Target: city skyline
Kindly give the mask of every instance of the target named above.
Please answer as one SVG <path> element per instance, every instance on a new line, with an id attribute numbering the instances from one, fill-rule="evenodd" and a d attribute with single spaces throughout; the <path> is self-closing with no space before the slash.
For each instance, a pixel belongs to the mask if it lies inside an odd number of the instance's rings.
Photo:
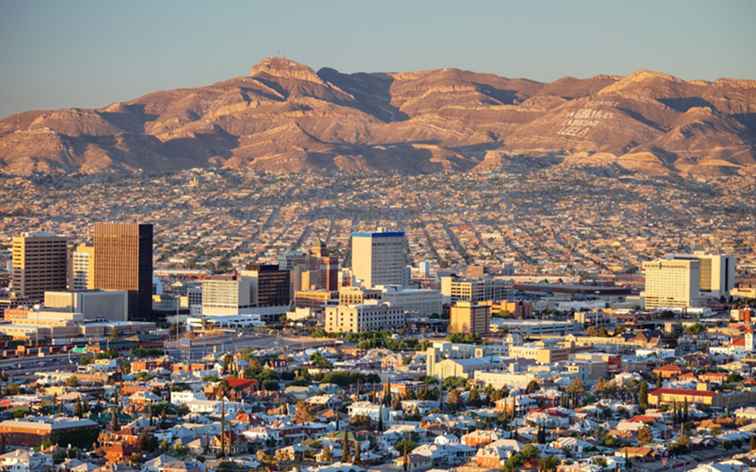
<path id="1" fill-rule="evenodd" d="M 748 1 L 532 2 L 263 2 L 6 0 L 0 16 L 0 342 L 0 471 L 29 472 L 405 472 L 743 472 L 756 469 L 756 66 L 756 3 Z"/>

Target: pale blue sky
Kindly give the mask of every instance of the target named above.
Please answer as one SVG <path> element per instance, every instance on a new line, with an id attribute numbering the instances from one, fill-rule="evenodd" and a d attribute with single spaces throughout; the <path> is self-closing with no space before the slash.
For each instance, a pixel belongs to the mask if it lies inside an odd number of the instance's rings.
<path id="1" fill-rule="evenodd" d="M 486 1 L 404 0 L 356 1 L 316 0 L 258 2 L 254 1 L 126 0 L 0 0 L 0 117 L 22 110 L 74 106 L 91 107 L 136 97 L 154 90 L 201 85 L 246 73 L 249 67 L 267 55 L 284 55 L 317 68 L 328 66 L 347 72 L 412 70 L 450 66 L 546 81 L 567 75 L 585 77 L 600 73 L 623 74 L 642 68 L 661 70 L 687 79 L 756 78 L 756 2 L 748 0 L 560 1 Z"/>

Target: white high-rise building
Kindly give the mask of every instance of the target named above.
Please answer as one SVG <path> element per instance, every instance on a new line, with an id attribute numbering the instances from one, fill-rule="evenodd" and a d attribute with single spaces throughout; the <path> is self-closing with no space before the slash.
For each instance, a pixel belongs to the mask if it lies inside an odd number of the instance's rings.
<path id="1" fill-rule="evenodd" d="M 372 287 L 380 285 L 393 285 L 404 286 L 406 282 L 407 248 L 405 233 L 400 231 L 379 231 L 375 232 L 352 232 L 352 273 L 366 287 Z"/>
<path id="2" fill-rule="evenodd" d="M 700 271 L 700 263 L 696 258 L 675 259 L 661 259 L 644 263 L 643 268 L 645 275 L 645 289 L 642 295 L 647 309 L 665 308 L 682 309 L 698 306 Z"/>
<path id="3" fill-rule="evenodd" d="M 711 255 L 701 251 L 696 251 L 693 256 L 699 260 L 700 264 L 700 290 L 706 294 L 717 297 L 721 295 L 727 295 L 735 286 L 735 272 L 736 260 L 735 256 L 719 255 Z"/>
<path id="4" fill-rule="evenodd" d="M 95 288 L 94 285 L 94 247 L 81 244 L 77 246 L 72 255 L 72 275 L 71 288 L 74 290 L 86 290 Z"/>
<path id="5" fill-rule="evenodd" d="M 201 295 L 203 315 L 237 315 L 254 306 L 254 292 L 253 279 L 245 277 L 218 277 L 216 278 L 206 279 L 202 281 L 202 290 Z"/>

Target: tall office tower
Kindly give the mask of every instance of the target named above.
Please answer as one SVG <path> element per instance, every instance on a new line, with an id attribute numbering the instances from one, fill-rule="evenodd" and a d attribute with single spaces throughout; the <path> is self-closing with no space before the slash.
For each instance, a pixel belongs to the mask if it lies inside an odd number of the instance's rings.
<path id="1" fill-rule="evenodd" d="M 453 333 L 472 334 L 478 336 L 484 335 L 489 332 L 490 325 L 491 309 L 490 305 L 477 304 L 465 301 L 460 301 L 452 306 L 450 312 L 450 320 L 448 330 L 449 333 Z"/>
<path id="2" fill-rule="evenodd" d="M 371 287 L 382 285 L 396 285 L 403 286 L 406 281 L 405 274 L 408 256 L 405 233 L 400 231 L 379 231 L 375 232 L 356 232 L 352 233 L 351 255 L 353 275 L 360 280 L 364 286 Z"/>
<path id="3" fill-rule="evenodd" d="M 301 290 L 324 289 L 330 291 L 338 291 L 338 278 L 339 262 L 337 257 L 331 256 L 325 242 L 319 241 L 306 252 L 300 251 L 289 251 L 281 255 L 278 260 L 280 270 L 289 270 L 291 278 L 291 294 Z"/>
<path id="4" fill-rule="evenodd" d="M 661 259 L 644 263 L 643 268 L 645 275 L 645 289 L 642 294 L 647 309 L 664 308 L 688 308 L 698 305 L 700 270 L 700 263 L 696 258 L 684 259 L 673 258 L 675 259 Z"/>
<path id="5" fill-rule="evenodd" d="M 701 251 L 695 251 L 694 256 L 700 261 L 700 291 L 709 293 L 714 296 L 727 295 L 735 286 L 735 274 L 736 260 L 735 256 L 719 255 L 711 255 Z"/>
<path id="6" fill-rule="evenodd" d="M 74 290 L 89 290 L 95 288 L 94 269 L 94 247 L 83 244 L 79 244 L 73 252 L 72 261 L 72 277 L 71 288 Z"/>
<path id="7" fill-rule="evenodd" d="M 254 294 L 253 300 L 254 306 L 261 307 L 282 306 L 289 305 L 291 300 L 290 283 L 290 276 L 288 270 L 281 270 L 278 265 L 264 264 L 252 266 L 249 270 L 241 271 L 241 277 L 252 279 L 253 294 Z"/>
<path id="8" fill-rule="evenodd" d="M 125 290 L 129 292 L 129 319 L 142 320 L 152 320 L 153 239 L 153 224 L 119 223 L 95 223 L 93 232 L 95 263 L 94 273 L 95 287 L 108 290 Z"/>
<path id="9" fill-rule="evenodd" d="M 334 291 L 338 290 L 339 259 L 331 254 L 329 249 L 323 241 L 321 239 L 309 249 L 309 256 L 316 261 L 316 266 L 319 272 L 319 287 L 329 291 Z"/>
<path id="10" fill-rule="evenodd" d="M 42 301 L 46 290 L 66 290 L 68 278 L 68 243 L 67 238 L 46 233 L 25 233 L 12 239 L 12 267 L 11 286 L 17 298 L 33 303 L 38 303 Z"/>

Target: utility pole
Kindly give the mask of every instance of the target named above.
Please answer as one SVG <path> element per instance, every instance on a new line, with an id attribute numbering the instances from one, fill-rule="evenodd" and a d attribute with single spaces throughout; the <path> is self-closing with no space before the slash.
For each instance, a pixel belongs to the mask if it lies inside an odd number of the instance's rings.
<path id="1" fill-rule="evenodd" d="M 225 403 L 226 391 L 224 390 L 222 391 L 221 408 L 221 430 L 220 439 L 221 443 L 222 457 L 225 459 L 227 455 L 226 447 L 225 426 L 226 420 Z"/>

